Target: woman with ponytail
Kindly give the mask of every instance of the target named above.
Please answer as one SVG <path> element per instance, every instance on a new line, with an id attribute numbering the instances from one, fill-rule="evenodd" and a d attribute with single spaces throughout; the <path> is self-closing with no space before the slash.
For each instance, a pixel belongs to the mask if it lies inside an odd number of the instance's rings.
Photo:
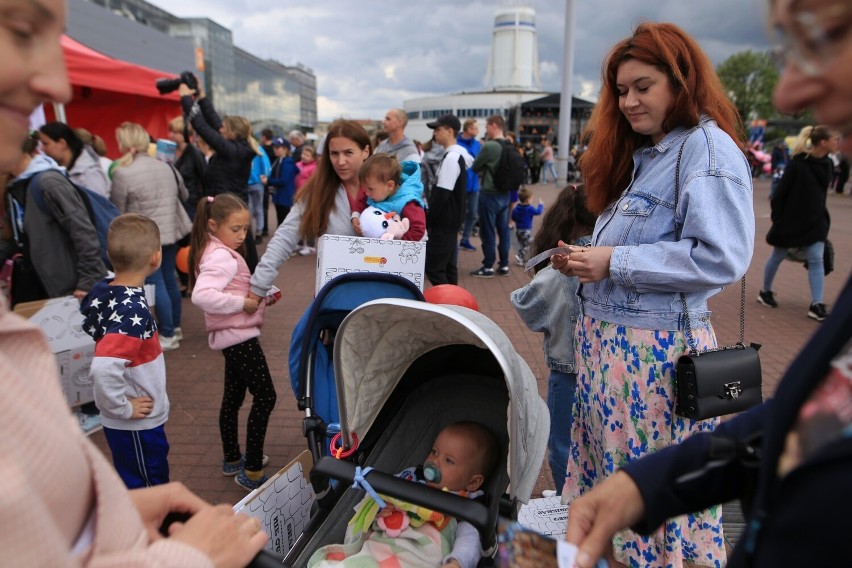
<path id="1" fill-rule="evenodd" d="M 71 181 L 98 193 L 106 197 L 110 197 L 110 181 L 101 166 L 99 157 L 92 147 L 84 143 L 70 126 L 61 122 L 51 122 L 42 126 L 39 130 L 39 136 L 43 152 L 65 168 Z"/>
<path id="2" fill-rule="evenodd" d="M 826 197 L 833 170 L 833 163 L 827 155 L 838 150 L 839 134 L 825 126 L 808 126 L 803 128 L 793 148 L 793 156 L 786 168 L 771 202 L 771 213 L 772 225 L 765 239 L 774 249 L 764 268 L 764 285 L 757 298 L 759 303 L 774 308 L 778 306 L 772 286 L 777 271 L 789 248 L 804 248 L 812 300 L 806 316 L 819 321 L 825 320 L 828 312 L 823 300 L 824 268 L 824 249 L 830 225 L 830 219 L 826 204 Z"/>

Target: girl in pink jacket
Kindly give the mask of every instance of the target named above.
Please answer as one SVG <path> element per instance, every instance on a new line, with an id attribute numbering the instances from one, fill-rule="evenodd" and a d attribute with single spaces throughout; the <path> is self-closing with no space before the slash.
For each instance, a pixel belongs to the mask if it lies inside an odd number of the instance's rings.
<path id="1" fill-rule="evenodd" d="M 317 169 L 316 155 L 313 147 L 308 145 L 303 145 L 300 162 L 297 164 L 298 172 L 295 182 L 295 187 L 297 192 L 300 190 Z"/>
<path id="2" fill-rule="evenodd" d="M 209 196 L 199 201 L 192 231 L 189 259 L 193 303 L 204 311 L 211 349 L 223 351 L 225 361 L 225 383 L 219 423 L 224 455 L 222 473 L 226 476 L 235 476 L 236 483 L 249 490 L 254 490 L 268 480 L 262 468 L 268 460 L 262 453 L 269 418 L 276 401 L 276 393 L 264 354 L 258 339 L 263 320 L 266 301 L 259 302 L 248 297 L 250 272 L 244 257 L 244 242 L 250 226 L 250 215 L 245 203 L 232 194 L 224 193 L 215 197 Z M 253 395 L 253 401 L 247 424 L 246 453 L 242 456 L 238 439 L 238 414 L 247 389 Z"/>

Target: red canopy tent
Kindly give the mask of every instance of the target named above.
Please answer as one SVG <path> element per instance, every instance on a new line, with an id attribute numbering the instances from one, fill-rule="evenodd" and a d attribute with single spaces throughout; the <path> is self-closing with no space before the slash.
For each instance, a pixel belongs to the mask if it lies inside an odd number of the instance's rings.
<path id="1" fill-rule="evenodd" d="M 102 137 L 107 145 L 109 156 L 114 158 L 119 156 L 118 146 L 115 138 L 115 129 L 124 121 L 140 123 L 154 138 L 167 138 L 167 121 L 181 114 L 178 94 L 159 95 L 155 85 L 157 79 L 176 75 L 136 65 L 106 56 L 89 48 L 67 36 L 63 36 L 61 41 L 71 84 L 73 88 L 73 100 L 64 105 L 65 121 L 73 128 L 82 127 Z M 47 121 L 56 120 L 56 115 L 51 105 L 46 105 Z"/>

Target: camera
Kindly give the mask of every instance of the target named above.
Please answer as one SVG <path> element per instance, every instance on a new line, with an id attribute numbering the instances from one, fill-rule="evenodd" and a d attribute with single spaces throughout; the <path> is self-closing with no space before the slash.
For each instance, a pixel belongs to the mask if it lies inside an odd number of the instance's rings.
<path id="1" fill-rule="evenodd" d="M 183 84 L 193 90 L 198 91 L 198 84 L 195 75 L 190 71 L 183 71 L 179 77 L 175 78 L 165 78 L 157 80 L 155 83 L 160 95 L 164 95 L 177 90 L 182 82 Z"/>

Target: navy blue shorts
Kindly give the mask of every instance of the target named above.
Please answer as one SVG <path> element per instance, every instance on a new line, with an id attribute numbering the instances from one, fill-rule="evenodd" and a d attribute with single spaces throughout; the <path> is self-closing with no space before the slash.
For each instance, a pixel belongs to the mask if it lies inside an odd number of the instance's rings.
<path id="1" fill-rule="evenodd" d="M 103 429 L 112 454 L 114 466 L 127 487 L 131 489 L 169 483 L 169 468 L 167 459 L 169 450 L 169 445 L 165 435 L 164 426 L 161 425 L 152 429 L 144 430 L 120 430 L 104 427 Z"/>

